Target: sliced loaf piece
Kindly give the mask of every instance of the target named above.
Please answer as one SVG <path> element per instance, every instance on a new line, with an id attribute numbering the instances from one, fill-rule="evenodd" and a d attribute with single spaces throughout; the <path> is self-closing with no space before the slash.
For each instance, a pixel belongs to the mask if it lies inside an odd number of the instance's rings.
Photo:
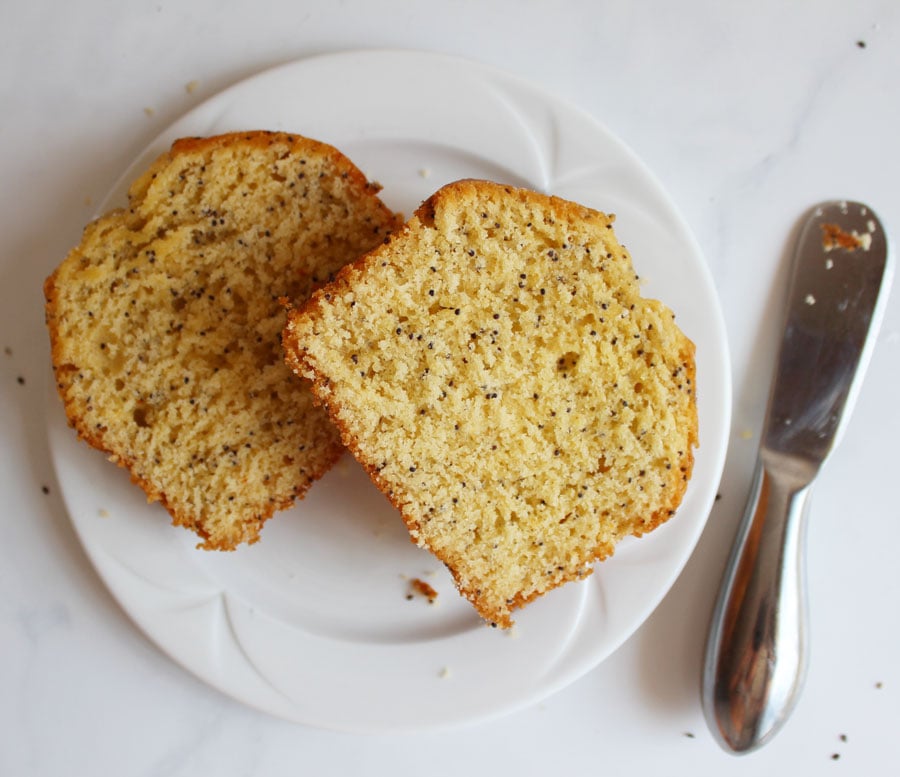
<path id="1" fill-rule="evenodd" d="M 160 500 L 176 523 L 196 531 L 206 549 L 226 549 L 257 540 L 262 524 L 275 510 L 290 506 L 341 454 L 339 437 L 322 410 L 314 406 L 308 387 L 285 367 L 279 339 L 286 315 L 280 298 L 305 301 L 314 287 L 329 280 L 343 265 L 384 240 L 399 222 L 377 197 L 377 190 L 346 157 L 330 146 L 294 135 L 258 131 L 179 140 L 131 185 L 126 208 L 113 211 L 87 226 L 81 242 L 45 282 L 46 309 L 56 381 L 69 421 L 81 438 L 127 469 L 151 501 Z"/>
<path id="2" fill-rule="evenodd" d="M 570 202 L 490 182 L 462 181 L 444 187 L 422 205 L 411 220 L 386 243 L 348 267 L 290 316 L 284 335 L 286 357 L 293 370 L 315 382 L 313 390 L 342 432 L 343 441 L 401 513 L 414 540 L 447 564 L 459 588 L 487 621 L 509 627 L 512 610 L 563 583 L 590 574 L 593 562 L 609 557 L 622 537 L 644 534 L 668 519 L 679 506 L 691 474 L 697 434 L 694 347 L 662 303 L 642 298 L 630 257 L 614 236 L 611 217 Z"/>

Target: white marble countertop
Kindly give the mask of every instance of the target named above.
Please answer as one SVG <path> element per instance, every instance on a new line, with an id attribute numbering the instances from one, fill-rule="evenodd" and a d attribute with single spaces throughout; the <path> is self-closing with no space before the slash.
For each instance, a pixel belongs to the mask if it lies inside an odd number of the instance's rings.
<path id="1" fill-rule="evenodd" d="M 900 585 L 895 569 L 900 530 L 892 484 L 900 422 L 895 402 L 900 374 L 900 293 L 892 295 L 852 424 L 816 486 L 808 539 L 812 653 L 805 691 L 788 725 L 767 748 L 738 758 L 721 751 L 706 728 L 699 702 L 701 652 L 718 582 L 747 492 L 776 343 L 789 235 L 797 219 L 813 202 L 833 197 L 862 199 L 876 209 L 894 236 L 900 224 L 900 6 L 891 0 L 753 3 L 464 0 L 424 3 L 390 0 L 118 3 L 96 0 L 68 3 L 7 3 L 0 15 L 0 479 L 4 499 L 0 511 L 0 775 L 278 775 L 287 773 L 388 775 L 594 772 L 667 775 L 818 774 L 897 775 L 900 688 L 896 646 L 900 637 Z M 515 73 L 597 117 L 647 162 L 680 208 L 706 254 L 723 306 L 733 364 L 733 427 L 720 497 L 690 562 L 657 611 L 613 656 L 578 681 L 528 709 L 485 723 L 448 731 L 387 735 L 348 735 L 288 723 L 244 707 L 182 670 L 139 632 L 108 592 L 81 549 L 55 482 L 44 419 L 48 348 L 43 322 L 41 281 L 73 245 L 96 204 L 139 151 L 177 117 L 230 84 L 271 66 L 324 52 L 373 47 L 415 48 L 459 55 Z"/>

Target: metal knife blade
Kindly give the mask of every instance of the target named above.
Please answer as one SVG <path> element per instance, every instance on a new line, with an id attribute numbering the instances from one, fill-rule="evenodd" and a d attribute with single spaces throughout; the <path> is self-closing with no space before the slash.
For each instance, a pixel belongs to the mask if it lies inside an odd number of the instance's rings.
<path id="1" fill-rule="evenodd" d="M 875 214 L 863 204 L 847 202 L 827 202 L 816 207 L 806 221 L 798 240 L 788 294 L 786 322 L 762 445 L 769 452 L 800 458 L 812 465 L 821 464 L 833 448 L 844 417 L 850 417 L 848 399 L 861 378 L 870 350 L 867 346 L 888 260 L 886 236 Z"/>
<path id="2" fill-rule="evenodd" d="M 724 576 L 707 643 L 702 689 L 704 711 L 713 734 L 726 749 L 740 753 L 760 747 L 780 730 L 798 699 L 805 674 L 808 646 L 804 543 L 810 486 L 844 429 L 871 352 L 892 275 L 892 262 L 884 229 L 872 210 L 860 203 L 838 201 L 823 203 L 811 211 L 798 238 L 789 286 L 783 337 L 751 493 Z"/>

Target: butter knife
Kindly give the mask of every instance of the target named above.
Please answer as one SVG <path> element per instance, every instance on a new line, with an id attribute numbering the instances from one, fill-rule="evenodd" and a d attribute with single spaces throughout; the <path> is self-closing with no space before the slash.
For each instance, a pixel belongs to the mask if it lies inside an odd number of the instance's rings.
<path id="1" fill-rule="evenodd" d="M 802 226 L 793 259 L 782 341 L 757 460 L 754 482 L 715 606 L 706 648 L 702 695 L 704 712 L 714 736 L 726 750 L 743 753 L 763 745 L 779 731 L 796 704 L 805 676 L 808 650 L 804 539 L 811 485 L 844 430 L 875 340 L 892 274 L 892 263 L 883 227 L 871 209 L 861 203 L 834 201 L 814 206 Z"/>

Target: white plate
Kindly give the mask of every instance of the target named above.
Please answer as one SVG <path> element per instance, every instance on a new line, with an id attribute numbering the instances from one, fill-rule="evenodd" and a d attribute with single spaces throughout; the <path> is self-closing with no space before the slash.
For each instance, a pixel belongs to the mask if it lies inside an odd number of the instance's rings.
<path id="1" fill-rule="evenodd" d="M 84 446 L 65 425 L 59 401 L 52 395 L 48 412 L 50 441 L 63 493 L 77 531 L 94 565 L 125 610 L 155 643 L 194 674 L 233 697 L 278 716 L 303 723 L 355 731 L 401 730 L 470 722 L 530 704 L 576 679 L 611 653 L 646 619 L 674 582 L 697 541 L 713 501 L 724 459 L 730 412 L 729 366 L 722 318 L 708 271 L 690 232 L 656 181 L 635 156 L 591 118 L 521 81 L 482 66 L 439 55 L 382 51 L 321 56 L 276 68 L 234 86 L 199 106 L 164 132 L 128 170 L 103 207 L 123 203 L 127 183 L 176 137 L 260 128 L 296 132 L 336 145 L 383 186 L 387 204 L 408 214 L 441 184 L 463 177 L 485 177 L 556 194 L 617 215 L 617 234 L 632 252 L 648 296 L 659 296 L 676 311 L 680 324 L 696 344 L 701 443 L 687 496 L 676 517 L 646 538 L 629 540 L 586 581 L 556 590 L 518 613 L 512 634 L 486 627 L 457 595 L 447 572 L 427 553 L 412 545 L 397 514 L 347 455 L 297 506 L 266 523 L 261 542 L 226 555 L 197 551 L 193 534 L 171 526 L 165 513 L 128 482 L 127 475 Z M 439 593 L 436 604 L 406 596 L 410 577 L 426 579 Z"/>

